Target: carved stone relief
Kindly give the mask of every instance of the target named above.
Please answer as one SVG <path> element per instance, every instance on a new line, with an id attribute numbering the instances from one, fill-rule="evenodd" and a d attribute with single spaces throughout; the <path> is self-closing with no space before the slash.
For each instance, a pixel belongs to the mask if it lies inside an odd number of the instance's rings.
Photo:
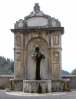
<path id="1" fill-rule="evenodd" d="M 20 33 L 17 33 L 15 36 L 15 45 L 18 47 L 22 46 L 21 45 L 21 37 Z"/>
<path id="2" fill-rule="evenodd" d="M 59 52 L 53 52 L 53 62 L 55 63 L 59 63 Z"/>
<path id="3" fill-rule="evenodd" d="M 58 45 L 59 43 L 59 35 L 56 35 L 56 33 L 53 37 L 53 43 L 54 45 Z"/>

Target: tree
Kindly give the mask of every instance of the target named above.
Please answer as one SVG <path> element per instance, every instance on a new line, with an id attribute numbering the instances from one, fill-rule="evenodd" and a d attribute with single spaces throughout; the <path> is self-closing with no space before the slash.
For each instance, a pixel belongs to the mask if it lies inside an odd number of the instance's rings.
<path id="1" fill-rule="evenodd" d="M 76 75 L 76 69 L 74 69 L 71 73 L 72 75 Z"/>
<path id="2" fill-rule="evenodd" d="M 5 59 L 7 58 L 0 56 L 0 74 L 13 74 L 14 72 L 14 61 L 9 59 L 10 58 Z"/>
<path id="3" fill-rule="evenodd" d="M 14 61 L 11 61 L 11 72 L 14 73 Z"/>
<path id="4" fill-rule="evenodd" d="M 62 70 L 61 75 L 70 75 L 70 73 L 68 71 L 64 70 Z"/>

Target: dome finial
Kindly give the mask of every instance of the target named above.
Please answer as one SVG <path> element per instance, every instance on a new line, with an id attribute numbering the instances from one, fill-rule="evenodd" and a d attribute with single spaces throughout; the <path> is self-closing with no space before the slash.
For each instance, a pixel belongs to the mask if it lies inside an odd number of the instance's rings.
<path id="1" fill-rule="evenodd" d="M 34 10 L 37 14 L 40 10 L 40 8 L 39 3 L 35 3 Z"/>

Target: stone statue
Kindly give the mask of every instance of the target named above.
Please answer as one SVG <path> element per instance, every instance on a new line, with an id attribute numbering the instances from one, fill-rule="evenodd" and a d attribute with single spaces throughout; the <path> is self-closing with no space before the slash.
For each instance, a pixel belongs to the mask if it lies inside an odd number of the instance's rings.
<path id="1" fill-rule="evenodd" d="M 35 14 L 36 13 L 38 13 L 40 11 L 40 7 L 38 3 L 36 3 L 34 7 Z"/>
<path id="2" fill-rule="evenodd" d="M 37 80 L 41 80 L 40 73 L 40 66 L 41 60 L 45 58 L 45 57 L 40 51 L 39 47 L 37 47 L 36 46 L 35 51 L 33 55 L 33 57 L 36 63 L 36 74 L 35 79 Z"/>

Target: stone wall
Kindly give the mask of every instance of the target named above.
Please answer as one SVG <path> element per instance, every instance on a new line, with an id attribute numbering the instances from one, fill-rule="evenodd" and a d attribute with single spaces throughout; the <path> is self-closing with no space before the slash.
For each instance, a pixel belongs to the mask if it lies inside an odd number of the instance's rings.
<path id="1" fill-rule="evenodd" d="M 63 79 L 66 81 L 68 81 L 71 89 L 76 89 L 76 75 L 63 75 L 62 78 Z"/>
<path id="2" fill-rule="evenodd" d="M 2 89 L 9 88 L 10 80 L 11 79 L 15 80 L 14 79 L 14 75 L 0 75 L 0 89 Z M 70 88 L 72 89 L 76 89 L 76 75 L 69 75 L 67 76 L 62 76 L 62 80 L 63 79 L 69 82 Z M 19 80 L 14 81 L 16 82 L 20 82 L 18 84 L 18 87 L 23 81 Z M 56 81 L 51 81 L 52 86 L 51 84 L 52 88 L 53 86 Z M 59 83 L 55 84 L 58 85 L 53 87 L 57 88 L 57 86 L 61 85 Z M 24 83 L 26 82 L 30 82 L 28 80 L 24 80 Z M 19 90 L 21 89 L 17 89 L 17 86 L 16 89 Z M 15 85 L 16 87 L 16 83 Z M 32 80 L 32 82 L 33 82 L 33 81 Z M 25 87 L 25 84 L 24 85 Z M 22 84 L 22 86 L 23 86 L 23 85 Z M 62 89 L 62 88 L 61 87 L 61 89 Z"/>
<path id="3" fill-rule="evenodd" d="M 0 75 L 0 89 L 10 88 L 9 87 L 10 83 L 10 79 L 13 79 L 15 77 L 12 75 Z"/>
<path id="4" fill-rule="evenodd" d="M 51 91 L 51 80 L 24 80 L 23 83 L 23 91 L 29 93 L 50 93 Z"/>
<path id="5" fill-rule="evenodd" d="M 23 80 L 11 79 L 10 81 L 10 85 L 9 89 L 11 90 L 18 91 L 23 91 Z"/>

